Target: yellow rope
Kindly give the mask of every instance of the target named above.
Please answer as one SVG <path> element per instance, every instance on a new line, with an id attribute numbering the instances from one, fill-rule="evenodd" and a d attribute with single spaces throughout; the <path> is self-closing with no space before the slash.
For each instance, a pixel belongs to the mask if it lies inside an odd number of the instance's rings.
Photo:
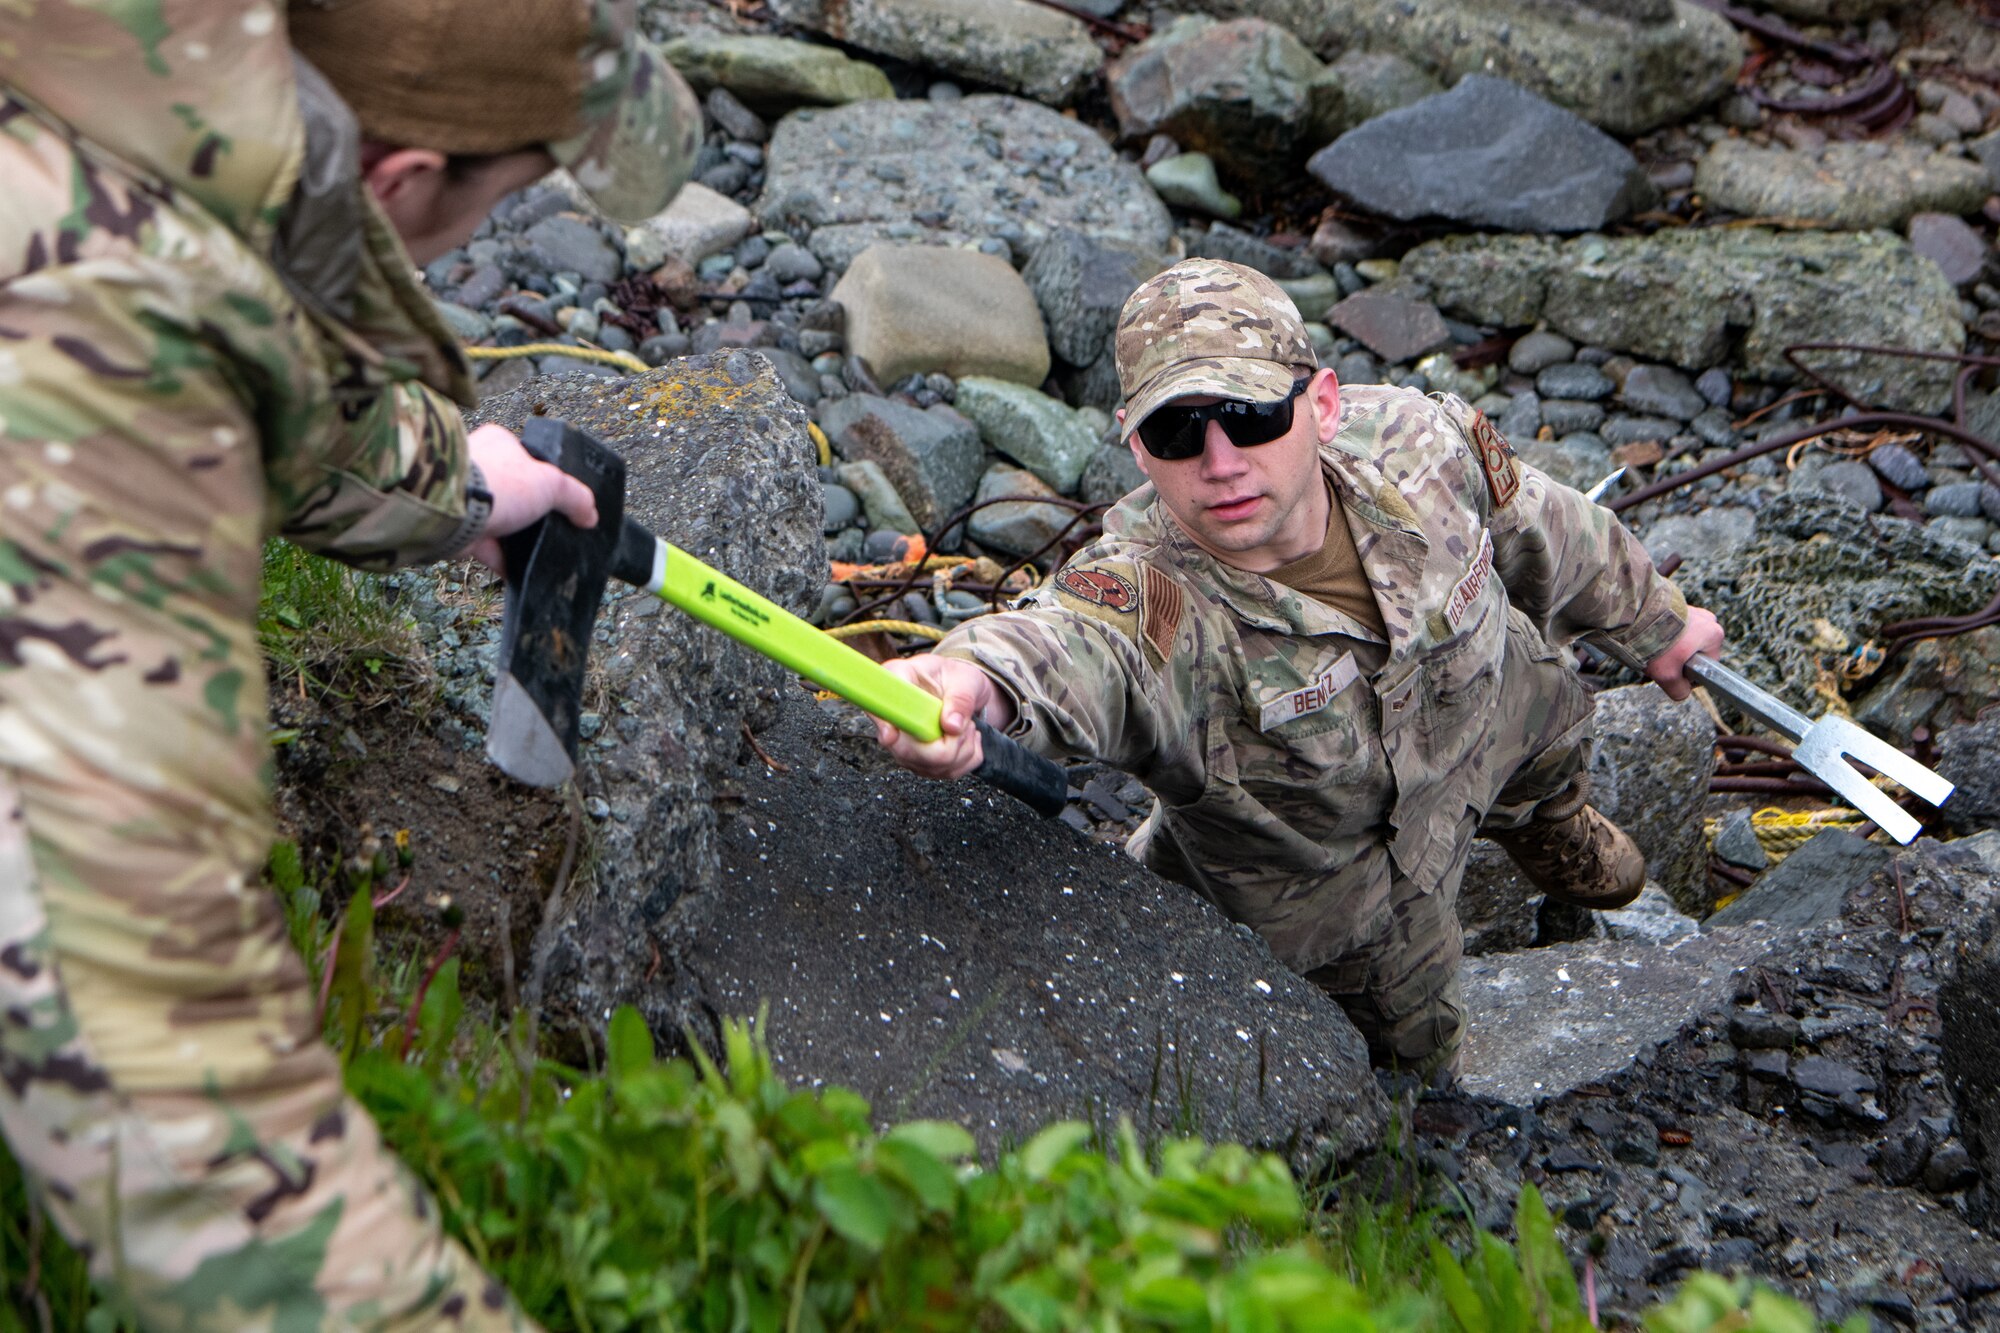
<path id="1" fill-rule="evenodd" d="M 934 641 L 942 640 L 947 631 L 940 627 L 904 620 L 871 620 L 830 628 L 825 631 L 831 637 L 842 640 L 870 633 L 881 632 L 918 637 Z"/>
<path id="2" fill-rule="evenodd" d="M 808 434 L 817 448 L 820 466 L 825 467 L 831 465 L 831 453 L 829 441 L 818 424 L 808 421 L 807 426 Z"/>
<path id="3" fill-rule="evenodd" d="M 1811 811 L 1793 812 L 1768 807 L 1755 812 L 1751 819 L 1752 830 L 1774 867 L 1819 833 L 1830 828 L 1853 827 L 1864 822 L 1864 816 L 1844 808 L 1825 808 Z M 1708 845 L 1712 848 L 1721 820 L 1709 819 L 1704 821 Z"/>
<path id="4" fill-rule="evenodd" d="M 643 360 L 627 352 L 574 346 L 558 343 L 533 343 L 510 347 L 468 347 L 463 350 L 469 358 L 477 360 L 495 360 L 548 355 L 559 355 L 575 359 L 614 366 L 632 373 L 645 373 L 652 369 Z"/>

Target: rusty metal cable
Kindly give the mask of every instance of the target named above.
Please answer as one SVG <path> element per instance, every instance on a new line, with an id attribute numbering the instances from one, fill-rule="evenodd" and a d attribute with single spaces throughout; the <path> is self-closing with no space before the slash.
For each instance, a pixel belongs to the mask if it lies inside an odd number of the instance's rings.
<path id="1" fill-rule="evenodd" d="M 926 550 L 936 551 L 944 534 L 967 523 L 972 515 L 986 508 L 1007 503 L 1044 504 L 1077 511 L 1077 515 L 1047 543 L 1026 560 L 1006 568 L 988 596 L 989 604 L 997 610 L 999 597 L 1005 589 L 1008 577 L 1050 549 L 1073 529 L 1080 520 L 1107 507 L 1060 497 L 1026 496 L 1001 496 L 963 506 L 925 536 Z M 919 581 L 927 575 L 920 562 L 914 562 L 904 579 L 885 594 L 840 617 L 836 624 L 857 623 L 916 589 Z"/>

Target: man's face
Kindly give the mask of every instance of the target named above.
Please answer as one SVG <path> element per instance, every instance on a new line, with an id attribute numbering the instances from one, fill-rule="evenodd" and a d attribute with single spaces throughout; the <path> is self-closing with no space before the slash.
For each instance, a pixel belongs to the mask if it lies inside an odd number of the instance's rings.
<path id="1" fill-rule="evenodd" d="M 1128 446 L 1169 512 L 1198 545 L 1230 566 L 1263 573 L 1318 550 L 1323 543 L 1327 519 L 1318 445 L 1332 438 L 1339 416 L 1338 382 L 1331 371 L 1320 370 L 1297 400 L 1291 430 L 1271 442 L 1243 448 L 1232 444 L 1220 423 L 1208 421 L 1203 454 L 1184 460 L 1160 460 L 1146 451 L 1136 432 L 1128 432 Z M 1173 400 L 1179 405 L 1198 406 L 1218 401 L 1203 395 Z"/>

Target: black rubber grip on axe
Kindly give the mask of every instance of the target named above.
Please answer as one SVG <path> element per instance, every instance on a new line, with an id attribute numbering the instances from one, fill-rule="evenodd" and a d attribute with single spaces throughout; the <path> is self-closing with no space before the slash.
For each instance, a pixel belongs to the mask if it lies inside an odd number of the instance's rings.
<path id="1" fill-rule="evenodd" d="M 1044 817 L 1058 816 L 1067 804 L 1068 782 L 1064 770 L 1053 762 L 1028 750 L 993 728 L 981 718 L 974 721 L 981 741 L 984 760 L 972 775 L 1026 804 Z"/>

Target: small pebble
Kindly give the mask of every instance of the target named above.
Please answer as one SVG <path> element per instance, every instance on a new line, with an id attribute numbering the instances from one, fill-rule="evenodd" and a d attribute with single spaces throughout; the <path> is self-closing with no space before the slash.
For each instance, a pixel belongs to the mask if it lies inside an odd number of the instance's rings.
<path id="1" fill-rule="evenodd" d="M 864 558 L 872 563 L 887 563 L 898 559 L 901 552 L 907 549 L 907 538 L 902 534 L 885 529 L 868 532 L 863 548 Z"/>
<path id="2" fill-rule="evenodd" d="M 769 131 L 763 120 L 725 88 L 718 86 L 711 91 L 705 101 L 705 107 L 710 117 L 723 132 L 734 139 L 752 143 L 762 143 L 767 140 Z"/>
<path id="3" fill-rule="evenodd" d="M 1864 464 L 1854 460 L 1841 460 L 1823 467 L 1818 478 L 1820 487 L 1829 494 L 1872 513 L 1882 511 L 1886 499 L 1874 472 Z M 1977 498 L 1975 493 L 1972 499 L 1976 511 Z"/>
<path id="4" fill-rule="evenodd" d="M 1716 449 L 1734 449 L 1740 442 L 1740 438 L 1734 428 L 1732 415 L 1725 407 L 1712 406 L 1696 416 L 1690 424 L 1690 430 L 1705 444 Z"/>
<path id="5" fill-rule="evenodd" d="M 851 526 L 858 521 L 861 511 L 860 501 L 852 491 L 842 485 L 823 483 L 824 507 L 823 531 L 829 535 Z"/>
<path id="6" fill-rule="evenodd" d="M 766 269 L 781 282 L 818 281 L 824 274 L 823 264 L 809 249 L 794 242 L 787 241 L 770 249 L 763 262 Z"/>
<path id="7" fill-rule="evenodd" d="M 1984 483 L 1977 481 L 1964 481 L 1931 487 L 1924 498 L 1924 509 L 1928 515 L 1955 517 L 1977 517 L 1983 514 L 1980 491 Z"/>
<path id="8" fill-rule="evenodd" d="M 1615 382 L 1597 367 L 1579 362 L 1572 362 L 1547 367 L 1536 375 L 1536 388 L 1547 399 L 1599 400 L 1610 396 L 1615 389 Z"/>
<path id="9" fill-rule="evenodd" d="M 1541 421 L 1556 437 L 1561 438 L 1579 432 L 1593 432 L 1603 425 L 1607 415 L 1605 408 L 1598 402 L 1569 398 L 1548 398 L 1542 400 L 1540 406 Z"/>
<path id="10" fill-rule="evenodd" d="M 1876 447 L 1867 455 L 1867 461 L 1882 478 L 1906 492 L 1915 492 L 1926 488 L 1931 482 L 1922 462 L 1905 446 L 1895 443 L 1888 443 Z"/>
<path id="11" fill-rule="evenodd" d="M 1709 403 L 1718 407 L 1726 407 L 1730 404 L 1733 392 L 1731 377 L 1726 370 L 1716 366 L 1704 372 L 1695 380 L 1695 388 Z"/>
<path id="12" fill-rule="evenodd" d="M 1515 343 L 1509 353 L 1508 364 L 1516 373 L 1533 376 L 1551 367 L 1571 361 L 1577 351 L 1574 343 L 1558 334 L 1538 330 L 1525 335 Z"/>

